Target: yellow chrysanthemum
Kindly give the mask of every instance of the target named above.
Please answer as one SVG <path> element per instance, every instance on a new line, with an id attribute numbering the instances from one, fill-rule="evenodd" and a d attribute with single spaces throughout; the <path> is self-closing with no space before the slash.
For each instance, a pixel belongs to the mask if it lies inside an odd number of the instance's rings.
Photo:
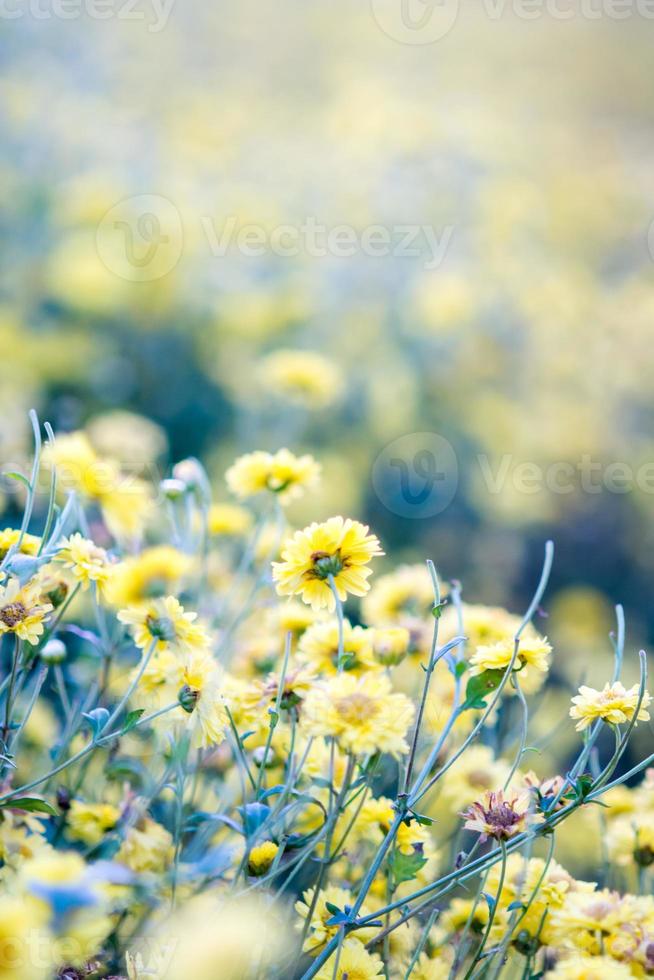
<path id="1" fill-rule="evenodd" d="M 87 589 L 91 582 L 95 583 L 100 593 L 104 593 L 112 572 L 112 564 L 106 551 L 96 545 L 93 541 L 83 537 L 80 533 L 76 532 L 69 537 L 62 540 L 60 546 L 62 550 L 57 554 L 57 560 L 64 562 L 64 567 L 70 570 L 77 581 L 81 583 L 83 589 Z"/>
<path id="2" fill-rule="evenodd" d="M 612 684 L 606 683 L 602 691 L 581 685 L 578 695 L 572 698 L 572 705 L 569 716 L 578 720 L 576 730 L 581 731 L 588 727 L 597 719 L 616 725 L 626 723 L 632 719 L 638 706 L 639 696 L 639 686 L 635 685 L 629 689 L 625 689 L 619 681 Z M 636 720 L 648 721 L 650 716 L 647 710 L 651 702 L 649 693 L 645 692 Z"/>
<path id="3" fill-rule="evenodd" d="M 190 572 L 194 563 L 190 556 L 169 545 L 159 545 L 142 551 L 139 555 L 128 558 L 116 566 L 107 591 L 108 598 L 115 607 L 127 607 L 155 598 L 178 592 L 183 580 Z"/>
<path id="4" fill-rule="evenodd" d="M 211 657 L 196 651 L 187 661 L 182 677 L 182 687 L 179 693 L 179 700 L 187 715 L 192 748 L 208 748 L 219 744 L 224 740 L 229 722 L 221 686 L 221 674 Z"/>
<path id="5" fill-rule="evenodd" d="M 571 954 L 560 960 L 553 969 L 544 974 L 548 980 L 625 980 L 634 976 L 629 966 L 619 962 L 607 956 L 588 956 L 577 954 Z"/>
<path id="6" fill-rule="evenodd" d="M 194 612 L 185 612 L 184 608 L 173 595 L 131 608 L 119 611 L 116 618 L 130 627 L 136 646 L 142 649 L 149 648 L 152 643 L 156 643 L 155 650 L 160 651 L 170 646 L 182 652 L 206 648 L 211 640 L 203 626 L 195 622 L 198 615 Z"/>
<path id="7" fill-rule="evenodd" d="M 368 952 L 362 942 L 357 939 L 349 939 L 344 942 L 338 952 L 333 954 L 316 974 L 316 980 L 372 980 L 385 974 L 382 961 L 378 955 Z"/>
<path id="8" fill-rule="evenodd" d="M 629 814 L 610 821 L 607 834 L 606 843 L 608 852 L 612 860 L 621 866 L 635 865 L 642 867 L 651 867 L 654 863 L 654 812 Z"/>
<path id="9" fill-rule="evenodd" d="M 391 684 L 385 674 L 374 672 L 357 677 L 351 674 L 343 673 L 314 688 L 305 699 L 302 714 L 302 724 L 306 733 L 313 735 L 334 736 L 342 750 L 361 755 L 367 755 L 379 751 L 398 756 L 407 751 L 408 747 L 405 737 L 414 716 L 414 706 L 406 696 L 392 691 Z"/>
<path id="10" fill-rule="evenodd" d="M 344 601 L 349 593 L 361 597 L 370 589 L 367 580 L 373 571 L 367 566 L 373 557 L 383 554 L 376 536 L 368 533 L 368 527 L 358 522 L 338 516 L 320 524 L 315 523 L 296 533 L 286 544 L 282 552 L 282 562 L 273 562 L 273 575 L 279 595 L 298 595 L 315 609 L 327 608 L 332 612 L 335 608 L 335 600 L 328 580 L 332 575 L 340 601 Z"/>
<path id="11" fill-rule="evenodd" d="M 368 624 L 376 626 L 392 626 L 401 625 L 409 628 L 413 625 L 429 618 L 434 604 L 434 589 L 427 566 L 420 564 L 413 565 L 401 565 L 392 572 L 378 577 L 373 587 L 362 603 L 363 618 Z"/>
<path id="12" fill-rule="evenodd" d="M 338 930 L 338 925 L 327 923 L 333 917 L 333 913 L 327 908 L 328 904 L 336 907 L 342 911 L 346 905 L 353 906 L 353 896 L 347 889 L 329 885 L 322 888 L 316 901 L 303 949 L 312 955 L 317 956 Z M 303 928 L 312 906 L 314 898 L 314 889 L 310 888 L 302 894 L 303 901 L 295 902 L 295 909 L 302 920 L 298 924 L 298 928 Z M 366 941 L 374 935 L 375 929 L 369 928 L 357 931 L 362 941 Z M 369 914 L 370 910 L 364 903 L 359 913 L 361 917 Z"/>
<path id="13" fill-rule="evenodd" d="M 253 521 L 252 514 L 243 507 L 232 504 L 217 504 L 210 506 L 207 520 L 208 530 L 211 535 L 239 536 L 244 534 L 251 528 Z"/>
<path id="14" fill-rule="evenodd" d="M 337 622 L 331 621 L 319 622 L 309 627 L 300 639 L 298 647 L 298 657 L 308 663 L 317 672 L 329 675 L 337 673 L 339 668 L 339 632 Z M 357 675 L 368 670 L 379 669 L 379 664 L 373 656 L 373 640 L 372 631 L 359 626 L 352 626 L 348 619 L 343 620 L 343 646 L 344 654 L 341 669 Z"/>
<path id="15" fill-rule="evenodd" d="M 53 608 L 51 604 L 41 598 L 38 582 L 34 580 L 21 587 L 17 579 L 11 578 L 5 586 L 0 586 L 0 634 L 12 633 L 19 638 L 31 644 L 36 644 L 44 631 L 44 619 Z"/>
<path id="16" fill-rule="evenodd" d="M 0 899 L 0 979 L 5 980 L 45 980 L 52 975 L 51 968 L 43 954 L 43 949 L 47 951 L 53 940 L 47 929 L 47 916 L 40 904 L 17 896 L 3 895 Z M 41 956 L 35 955 L 35 951 L 41 951 Z"/>
<path id="17" fill-rule="evenodd" d="M 280 502 L 284 504 L 301 495 L 304 490 L 315 484 L 320 474 L 321 468 L 311 455 L 297 456 L 284 448 L 273 454 L 261 450 L 239 457 L 227 471 L 225 477 L 229 489 L 240 498 L 247 498 L 268 490 L 278 495 Z"/>
<path id="18" fill-rule="evenodd" d="M 408 651 L 410 642 L 410 631 L 404 627 L 388 627 L 386 628 L 374 628 L 373 647 L 375 661 L 384 666 L 395 666 L 402 662 Z"/>
<path id="19" fill-rule="evenodd" d="M 101 803 L 97 804 L 88 803 L 76 799 L 71 802 L 66 821 L 66 832 L 70 839 L 80 841 L 90 846 L 95 846 L 101 841 L 107 831 L 116 825 L 120 817 L 120 810 L 114 805 Z"/>
<path id="20" fill-rule="evenodd" d="M 171 834 L 160 824 L 148 817 L 143 817 L 127 829 L 121 846 L 115 857 L 116 861 L 125 865 L 137 873 L 149 872 L 160 873 L 166 870 L 169 866 L 174 854 L 173 840 Z"/>
<path id="21" fill-rule="evenodd" d="M 292 401 L 304 406 L 313 407 L 326 406 L 338 398 L 343 384 L 341 374 L 334 362 L 321 355 L 314 352 L 299 350 L 279 350 L 260 361 L 258 373 L 262 386 L 278 397 Z"/>
<path id="22" fill-rule="evenodd" d="M 527 628 L 520 638 L 517 656 L 514 663 L 514 670 L 519 672 L 521 686 L 526 693 L 532 693 L 537 690 L 542 679 L 549 669 L 549 659 L 552 649 L 546 638 L 541 638 L 533 629 Z M 486 645 L 478 645 L 470 660 L 470 672 L 472 676 L 481 674 L 488 670 L 505 670 L 510 664 L 514 654 L 515 642 L 512 636 Z M 534 677 L 528 668 L 532 668 L 537 672 Z"/>
<path id="23" fill-rule="evenodd" d="M 257 877 L 263 875 L 271 866 L 279 849 L 275 842 L 269 840 L 253 847 L 250 851 L 248 857 L 248 873 L 253 876 Z"/>
<path id="24" fill-rule="evenodd" d="M 41 543 L 41 538 L 31 534 L 25 533 L 21 539 L 21 531 L 18 529 L 8 527 L 0 530 L 0 561 L 4 560 L 10 548 L 14 547 L 20 542 L 19 554 L 36 556 Z"/>

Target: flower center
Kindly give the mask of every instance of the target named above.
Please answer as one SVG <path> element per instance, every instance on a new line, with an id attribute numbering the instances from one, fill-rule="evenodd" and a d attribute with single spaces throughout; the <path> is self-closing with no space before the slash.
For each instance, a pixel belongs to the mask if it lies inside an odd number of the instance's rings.
<path id="1" fill-rule="evenodd" d="M 17 601 L 9 604 L 0 610 L 0 619 L 7 627 L 12 628 L 25 619 L 27 615 L 27 610 L 22 602 Z"/>
<path id="2" fill-rule="evenodd" d="M 360 691 L 336 700 L 335 706 L 338 713 L 343 720 L 349 724 L 354 724 L 361 723 L 375 716 L 379 709 L 377 703 L 372 699 Z"/>
<path id="3" fill-rule="evenodd" d="M 510 828 L 520 821 L 523 816 L 514 810 L 510 804 L 503 803 L 498 806 L 491 807 L 488 811 L 487 819 L 489 824 L 498 829 L 505 829 Z"/>
<path id="4" fill-rule="evenodd" d="M 174 640 L 176 636 L 175 628 L 173 622 L 167 617 L 156 617 L 149 614 L 146 618 L 146 625 L 151 635 L 155 638 L 162 641 L 170 642 Z"/>
<path id="5" fill-rule="evenodd" d="M 344 563 L 341 558 L 340 552 L 330 553 L 322 551 L 318 551 L 311 554 L 311 560 L 313 567 L 311 574 L 315 577 L 322 580 L 328 579 L 330 575 L 336 576 L 341 572 L 344 567 Z"/>

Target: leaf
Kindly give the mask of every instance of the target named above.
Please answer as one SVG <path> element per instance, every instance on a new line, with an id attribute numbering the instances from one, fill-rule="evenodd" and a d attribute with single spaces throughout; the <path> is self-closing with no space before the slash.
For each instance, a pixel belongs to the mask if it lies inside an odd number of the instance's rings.
<path id="1" fill-rule="evenodd" d="M 332 903 L 327 901 L 325 904 L 326 909 L 333 915 L 342 914 L 340 909 Z"/>
<path id="2" fill-rule="evenodd" d="M 465 660 L 461 660 L 456 663 L 454 669 L 455 677 L 460 678 L 468 669 L 468 664 Z"/>
<path id="3" fill-rule="evenodd" d="M 461 711 L 473 709 L 477 710 L 486 708 L 487 706 L 485 699 L 487 695 L 498 688 L 501 683 L 505 673 L 504 670 L 493 669 L 485 671 L 481 674 L 469 678 L 466 688 L 466 696 L 465 700 L 461 706 Z"/>
<path id="4" fill-rule="evenodd" d="M 482 891 L 482 895 L 486 902 L 488 906 L 492 915 L 496 902 L 494 897 L 488 893 Z"/>
<path id="5" fill-rule="evenodd" d="M 134 728 L 140 718 L 144 713 L 144 709 L 134 709 L 127 714 L 123 725 L 122 734 L 125 734 Z"/>
<path id="6" fill-rule="evenodd" d="M 412 815 L 418 824 L 425 826 L 430 826 L 434 824 L 434 819 L 425 815 L 412 811 Z"/>
<path id="7" fill-rule="evenodd" d="M 30 797 L 12 798 L 1 805 L 0 806 L 15 809 L 19 809 L 28 812 L 45 813 L 49 815 L 57 816 L 58 812 L 53 806 L 43 799 Z"/>
<path id="8" fill-rule="evenodd" d="M 111 716 L 106 708 L 97 708 L 87 713 L 83 713 L 83 717 L 88 721 L 92 731 L 94 741 L 97 739 L 104 726 Z"/>
<path id="9" fill-rule="evenodd" d="M 521 910 L 525 908 L 525 904 L 521 901 L 517 900 L 510 903 L 507 907 L 507 911 L 511 911 L 520 909 Z"/>
<path id="10" fill-rule="evenodd" d="M 24 485 L 29 493 L 31 490 L 31 485 L 29 480 L 22 474 L 16 471 L 3 471 L 3 476 L 7 478 L 15 480 L 19 482 Z"/>
<path id="11" fill-rule="evenodd" d="M 388 859 L 388 867 L 391 872 L 396 885 L 414 879 L 423 866 L 427 863 L 427 859 L 423 855 L 420 850 L 414 850 L 413 853 L 407 855 L 396 849 Z"/>
<path id="12" fill-rule="evenodd" d="M 439 619 L 441 616 L 446 604 L 445 602 L 441 602 L 433 605 L 431 611 L 434 618 Z"/>

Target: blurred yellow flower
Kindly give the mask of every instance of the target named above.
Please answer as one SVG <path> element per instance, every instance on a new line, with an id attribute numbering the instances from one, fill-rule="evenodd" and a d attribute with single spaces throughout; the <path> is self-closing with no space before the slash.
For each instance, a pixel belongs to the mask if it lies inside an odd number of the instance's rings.
<path id="1" fill-rule="evenodd" d="M 216 535 L 237 536 L 245 534 L 252 527 L 253 519 L 251 513 L 244 508 L 237 505 L 216 503 L 210 507 L 207 520 L 209 534 Z"/>
<path id="2" fill-rule="evenodd" d="M 298 350 L 279 350 L 261 360 L 257 374 L 263 387 L 278 398 L 291 401 L 303 406 L 314 408 L 327 406 L 338 399 L 343 387 L 343 379 L 340 371 L 334 362 L 320 354 L 314 352 Z"/>
<path id="3" fill-rule="evenodd" d="M 263 875 L 271 866 L 279 849 L 277 844 L 272 841 L 268 840 L 253 847 L 250 851 L 248 857 L 248 873 L 253 876 L 257 877 Z"/>
<path id="4" fill-rule="evenodd" d="M 66 832 L 70 839 L 80 841 L 89 846 L 94 846 L 100 843 L 106 832 L 116 825 L 120 817 L 120 811 L 117 807 L 110 804 L 98 803 L 88 803 L 75 798 L 71 802 L 66 818 Z"/>
<path id="5" fill-rule="evenodd" d="M 287 449 L 281 449 L 273 454 L 261 450 L 239 457 L 227 471 L 225 476 L 228 487 L 238 498 L 247 498 L 268 490 L 277 495 L 282 504 L 286 504 L 312 486 L 319 478 L 321 467 L 310 455 L 296 456 Z"/>

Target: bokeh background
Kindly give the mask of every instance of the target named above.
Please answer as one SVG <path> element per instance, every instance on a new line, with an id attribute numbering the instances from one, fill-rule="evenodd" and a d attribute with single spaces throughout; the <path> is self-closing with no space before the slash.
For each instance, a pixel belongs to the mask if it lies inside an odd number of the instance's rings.
<path id="1" fill-rule="evenodd" d="M 36 16 L 26 2 L 12 20 L 3 13 L 0 176 L 3 188 L 0 339 L 3 355 L 0 414 L 1 457 L 13 465 L 30 449 L 26 411 L 32 406 L 59 431 L 89 426 L 95 440 L 157 479 L 173 459 L 197 454 L 213 475 L 218 499 L 228 499 L 221 473 L 236 454 L 256 448 L 310 450 L 325 465 L 322 490 L 290 511 L 295 524 L 340 513 L 366 520 L 379 535 L 392 561 L 434 559 L 445 577 L 461 578 L 467 599 L 523 609 L 538 577 L 545 538 L 553 536 L 557 550 L 545 625 L 568 683 L 605 681 L 615 601 L 627 607 L 629 659 L 654 636 L 653 604 L 654 306 L 649 226 L 654 214 L 654 76 L 651 71 L 652 22 L 634 9 L 620 21 L 609 15 L 524 18 L 508 5 L 500 17 L 462 0 L 455 25 L 435 43 L 404 43 L 382 28 L 396 17 L 398 3 L 298 0 L 174 1 L 165 19 L 145 0 L 126 13 L 117 0 L 105 20 L 90 15 Z M 448 242 L 441 262 L 429 269 L 429 254 L 373 256 L 356 246 L 353 255 L 283 255 L 269 246 L 256 256 L 233 243 L 218 255 L 206 227 L 219 235 L 228 219 L 272 233 L 282 225 L 299 228 L 308 218 L 328 228 L 428 226 Z M 453 499 L 435 515 L 410 517 L 374 489 L 372 467 L 390 443 L 416 432 L 438 433 L 453 447 L 459 471 Z M 650 463 L 648 486 L 590 491 L 572 478 L 570 492 L 526 491 L 513 471 L 520 464 L 579 466 L 585 458 L 601 468 L 624 463 L 634 476 Z M 116 213 L 131 226 L 138 255 L 159 232 L 168 238 L 160 267 L 129 266 L 112 231 Z M 289 381 L 289 352 L 312 352 L 324 359 Z M 157 227 L 139 224 L 144 196 L 164 202 Z M 493 473 L 509 458 L 509 475 L 498 492 L 490 493 L 479 456 Z M 16 501 L 5 487 L 8 519 Z"/>

